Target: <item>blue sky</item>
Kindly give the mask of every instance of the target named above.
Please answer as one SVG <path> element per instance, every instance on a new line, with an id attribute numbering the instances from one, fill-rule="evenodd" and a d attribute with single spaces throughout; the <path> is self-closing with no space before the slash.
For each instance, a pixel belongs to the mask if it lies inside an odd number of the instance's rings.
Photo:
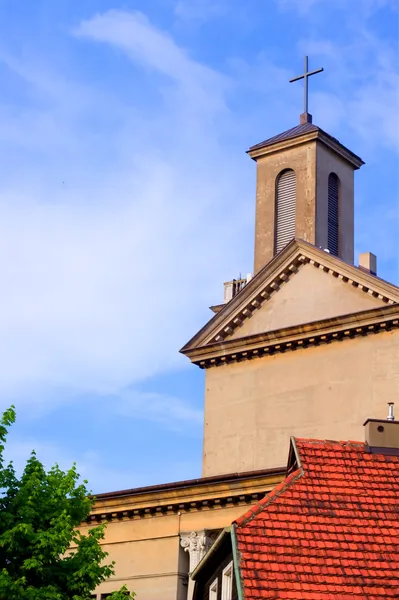
<path id="1" fill-rule="evenodd" d="M 310 111 L 317 123 L 362 157 L 366 164 L 356 175 L 356 250 L 377 253 L 379 275 L 399 285 L 398 208 L 398 7 L 396 0 L 164 0 L 86 0 L 82 2 L 67 0 L 1 0 L 0 80 L 0 221 L 0 268 L 2 275 L 0 409 L 15 403 L 19 417 L 10 436 L 8 454 L 20 467 L 33 447 L 48 467 L 56 461 L 66 469 L 74 460 L 95 493 L 200 476 L 201 465 L 204 374 L 177 351 L 211 316 L 208 306 L 222 301 L 223 282 L 252 270 L 255 184 L 255 164 L 244 154 L 249 146 L 297 124 L 302 107 L 302 83 L 288 84 L 288 80 L 302 71 L 304 53 L 309 55 L 311 68 L 323 66 L 326 71 L 310 80 Z"/>

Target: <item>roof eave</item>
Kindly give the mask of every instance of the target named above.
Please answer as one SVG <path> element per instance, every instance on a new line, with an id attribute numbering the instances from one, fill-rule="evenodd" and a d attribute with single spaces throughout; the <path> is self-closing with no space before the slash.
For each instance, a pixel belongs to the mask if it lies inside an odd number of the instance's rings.
<path id="1" fill-rule="evenodd" d="M 247 359 L 273 354 L 278 351 L 294 350 L 300 347 L 304 347 L 337 341 L 355 336 L 372 334 L 398 327 L 399 315 L 399 307 L 397 303 L 393 305 L 359 311 L 345 315 L 330 318 L 258 334 L 254 334 L 240 338 L 221 341 L 195 347 L 185 352 L 186 356 L 195 364 L 206 366 L 219 365 L 219 359 L 230 357 L 231 361 Z M 221 362 L 225 364 L 230 361 Z"/>
<path id="2" fill-rule="evenodd" d="M 238 546 L 236 532 L 236 525 L 237 524 L 233 523 L 230 532 L 231 538 L 233 559 L 234 571 L 236 581 L 236 585 L 238 600 L 244 600 L 244 593 L 240 565 L 240 555 L 238 550 Z"/>
<path id="3" fill-rule="evenodd" d="M 332 136 L 320 129 L 316 131 L 306 132 L 284 140 L 269 143 L 265 142 L 264 146 L 259 145 L 251 147 L 246 153 L 255 161 L 261 157 L 281 151 L 294 146 L 302 145 L 311 141 L 319 141 L 328 147 L 333 150 L 354 167 L 354 169 L 358 169 L 365 163 L 359 156 L 354 153 Z"/>

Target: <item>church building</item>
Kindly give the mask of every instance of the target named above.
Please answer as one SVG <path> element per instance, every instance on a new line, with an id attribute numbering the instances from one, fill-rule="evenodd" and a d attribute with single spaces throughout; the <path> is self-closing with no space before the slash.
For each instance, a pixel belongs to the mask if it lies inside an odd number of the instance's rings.
<path id="1" fill-rule="evenodd" d="M 189 577 L 219 534 L 285 480 L 287 453 L 291 436 L 332 440 L 364 440 L 363 424 L 366 419 L 380 418 L 388 402 L 399 397 L 399 287 L 377 277 L 377 259 L 370 251 L 354 257 L 354 178 L 364 161 L 337 139 L 313 123 L 307 108 L 307 79 L 309 75 L 305 61 L 305 110 L 300 116 L 300 122 L 287 131 L 250 147 L 247 153 L 256 165 L 256 209 L 253 276 L 224 283 L 224 303 L 212 306 L 213 318 L 180 350 L 195 365 L 205 371 L 204 424 L 202 478 L 154 486 L 99 494 L 90 519 L 81 529 L 100 522 L 108 522 L 103 548 L 116 563 L 115 576 L 100 586 L 93 598 L 104 600 L 110 592 L 125 584 L 137 594 L 138 600 L 192 600 L 194 583 Z"/>

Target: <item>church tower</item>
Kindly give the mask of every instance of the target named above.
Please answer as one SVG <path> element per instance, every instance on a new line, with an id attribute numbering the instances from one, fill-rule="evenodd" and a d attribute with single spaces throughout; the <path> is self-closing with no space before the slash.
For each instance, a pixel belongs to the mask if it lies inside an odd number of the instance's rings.
<path id="1" fill-rule="evenodd" d="M 393 401 L 399 392 L 399 288 L 376 277 L 376 257 L 370 253 L 362 254 L 358 266 L 354 265 L 354 173 L 364 162 L 335 138 L 312 123 L 307 104 L 307 78 L 321 70 L 309 72 L 305 57 L 305 73 L 293 80 L 305 79 L 305 102 L 299 125 L 251 147 L 247 152 L 257 165 L 254 277 L 226 283 L 224 304 L 213 306 L 214 317 L 180 350 L 205 371 L 205 400 L 203 476 L 259 470 L 283 465 L 290 436 L 324 439 L 363 439 L 362 422 L 371 416 L 377 418 L 387 401 Z"/>
<path id="2" fill-rule="evenodd" d="M 323 249 L 349 263 L 354 263 L 354 171 L 364 164 L 362 160 L 333 137 L 312 123 L 312 115 L 308 113 L 308 77 L 324 70 L 308 71 L 308 57 L 305 57 L 304 74 L 289 80 L 293 82 L 304 78 L 304 111 L 300 116 L 300 124 L 282 133 L 253 146 L 248 150 L 248 154 L 257 164 L 255 246 L 254 270 L 255 274 L 277 254 L 294 238 L 299 238 Z"/>
<path id="3" fill-rule="evenodd" d="M 300 125 L 253 146 L 248 150 L 248 154 L 257 164 L 255 243 L 254 274 L 260 270 L 294 238 L 302 239 L 350 263 L 354 263 L 354 171 L 364 164 L 362 160 L 337 140 L 312 123 L 311 115 L 307 113 L 301 115 Z"/>

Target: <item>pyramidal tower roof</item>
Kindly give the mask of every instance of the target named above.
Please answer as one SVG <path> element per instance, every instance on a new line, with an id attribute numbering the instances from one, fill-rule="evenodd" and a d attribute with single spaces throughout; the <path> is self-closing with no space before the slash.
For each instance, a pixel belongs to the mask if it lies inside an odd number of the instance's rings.
<path id="1" fill-rule="evenodd" d="M 274 151 L 274 146 L 290 142 L 296 145 L 315 139 L 334 150 L 353 165 L 356 170 L 365 163 L 361 158 L 346 147 L 337 139 L 316 125 L 311 122 L 311 115 L 307 113 L 306 115 L 301 115 L 301 119 L 305 116 L 304 122 L 281 133 L 267 139 L 250 147 L 247 152 L 254 160 L 265 153 Z"/>
<path id="2" fill-rule="evenodd" d="M 249 151 L 260 149 L 264 147 L 272 145 L 279 142 L 289 140 L 314 131 L 318 131 L 319 127 L 310 122 L 305 122 L 307 123 L 300 124 L 272 137 L 250 147 Z"/>

